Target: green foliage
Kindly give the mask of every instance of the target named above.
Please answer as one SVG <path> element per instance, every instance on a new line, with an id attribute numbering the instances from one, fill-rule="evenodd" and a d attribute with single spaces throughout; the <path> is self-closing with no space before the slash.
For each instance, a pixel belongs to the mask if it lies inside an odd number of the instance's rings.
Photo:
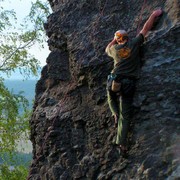
<path id="1" fill-rule="evenodd" d="M 14 11 L 13 10 L 9 11 L 10 10 L 4 10 L 5 11 L 0 11 L 0 31 L 4 30 L 12 26 L 10 19 L 10 18 L 14 20 L 16 20 L 16 16 Z M 3 10 L 3 9 L 1 6 L 1 10 Z"/>
<path id="2" fill-rule="evenodd" d="M 45 40 L 45 34 L 43 28 L 43 24 L 49 14 L 49 9 L 47 2 L 43 3 L 39 0 L 35 1 L 37 2 L 31 4 L 32 6 L 28 16 L 24 18 L 23 22 L 19 24 L 13 23 L 17 20 L 15 10 L 7 10 L 0 6 L 1 11 L 0 16 L 0 29 L 1 35 L 0 42 L 1 40 L 0 53 L 0 71 L 9 75 L 17 69 L 26 77 L 27 77 L 31 74 L 37 75 L 37 71 L 39 67 L 39 62 L 34 56 L 29 53 L 29 49 L 36 43 L 43 43 Z M 4 81 L 0 76 L 0 152 L 6 151 L 10 152 L 15 150 L 17 145 L 16 141 L 20 138 L 21 134 L 27 134 L 28 130 L 28 120 L 29 116 L 28 107 L 28 102 L 25 97 L 21 94 L 23 93 L 15 94 L 7 89 L 4 85 Z M 24 115 L 22 116 L 19 115 L 19 110 L 20 106 L 24 111 Z M 1 3 L 5 0 L 0 0 Z"/>
<path id="3" fill-rule="evenodd" d="M 22 166 L 17 166 L 12 168 L 7 165 L 1 165 L 0 168 L 0 180 L 26 180 L 28 175 L 28 171 L 26 167 Z"/>
<path id="4" fill-rule="evenodd" d="M 27 154 L 18 152 L 14 153 L 13 152 L 9 153 L 5 152 L 7 153 L 2 153 L 0 156 L 0 180 L 17 180 L 21 179 L 22 180 L 26 180 L 28 175 L 28 168 L 30 164 L 32 157 L 32 155 L 31 154 Z"/>
<path id="5" fill-rule="evenodd" d="M 11 75 L 11 73 L 17 69 L 26 77 L 32 74 L 37 76 L 37 71 L 39 67 L 39 62 L 33 55 L 29 53 L 29 49 L 36 44 L 40 44 L 41 49 L 46 39 L 43 27 L 43 23 L 45 22 L 47 17 L 50 13 L 48 4 L 38 0 L 34 4 L 33 2 L 28 16 L 24 18 L 23 22 L 17 24 L 18 20 L 17 20 L 15 11 L 13 10 L 4 9 L 3 4 L 2 6 L 4 0 L 0 0 L 0 44 L 1 42 L 0 51 L 0 72 L 6 73 L 7 75 Z M 28 110 L 28 102 L 26 98 L 22 95 L 22 92 L 16 94 L 10 91 L 6 88 L 4 84 L 4 79 L 0 77 L 0 155 L 7 152 L 10 156 L 13 162 L 13 154 L 17 149 L 17 145 L 19 140 L 25 140 L 28 138 L 29 130 L 29 126 L 28 121 L 31 114 Z M 20 180 L 26 179 L 27 175 L 27 167 L 25 166 L 15 165 L 13 170 L 9 169 L 9 165 L 3 161 L 3 164 L 0 164 L 0 180 Z M 20 106 L 23 110 L 23 114 L 20 114 L 19 112 Z"/>
<path id="6" fill-rule="evenodd" d="M 28 115 L 29 113 L 27 109 L 28 105 L 28 102 L 25 97 L 22 96 L 21 93 L 17 94 L 13 94 L 13 92 L 11 92 L 5 87 L 2 79 L 0 79 L 0 152 L 5 152 L 9 151 L 10 152 L 15 150 L 17 146 L 17 141 L 21 136 L 22 133 L 27 132 L 28 128 L 28 120 L 29 116 Z M 24 113 L 22 117 L 19 114 L 19 107 L 23 108 Z"/>
<path id="7" fill-rule="evenodd" d="M 39 0 L 32 4 L 30 11 L 27 17 L 25 17 L 22 23 L 17 24 L 16 17 L 16 13 L 12 10 L 5 10 L 1 6 L 0 21 L 0 33 L 1 31 L 0 40 L 1 44 L 0 49 L 0 71 L 4 72 L 10 75 L 16 68 L 23 69 L 26 76 L 32 74 L 37 75 L 37 70 L 39 66 L 39 62 L 33 55 L 29 53 L 29 49 L 36 44 L 39 44 L 41 49 L 43 46 L 43 44 L 46 40 L 46 38 L 43 27 L 43 23 L 46 21 L 47 17 L 50 13 L 50 9 L 47 2 L 45 3 Z"/>
<path id="8" fill-rule="evenodd" d="M 40 30 L 42 31 L 44 30 L 42 24 L 46 19 L 47 17 L 50 13 L 48 6 L 48 3 L 44 4 L 46 3 L 43 4 L 40 0 L 38 0 L 34 3 L 32 3 L 31 11 L 30 12 L 27 19 L 29 19 L 34 25 L 35 23 L 35 28 L 36 30 Z"/>

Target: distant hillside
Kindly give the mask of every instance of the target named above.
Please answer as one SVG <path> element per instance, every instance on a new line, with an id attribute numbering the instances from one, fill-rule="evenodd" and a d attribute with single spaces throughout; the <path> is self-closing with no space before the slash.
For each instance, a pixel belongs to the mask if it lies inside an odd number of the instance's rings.
<path id="1" fill-rule="evenodd" d="M 5 86 L 11 91 L 16 94 L 22 91 L 23 91 L 23 96 L 28 100 L 30 104 L 30 109 L 32 106 L 32 102 L 35 96 L 35 87 L 37 80 L 16 80 L 8 79 L 10 80 L 5 80 Z"/>
<path id="2" fill-rule="evenodd" d="M 25 79 L 24 75 L 21 74 L 19 70 L 20 69 L 16 69 L 15 71 L 11 73 L 11 76 L 7 76 L 6 74 L 1 72 L 0 75 L 2 78 L 6 79 L 21 80 Z M 32 75 L 28 77 L 28 79 L 35 80 L 39 79 L 40 77 L 40 73 L 42 68 L 39 68 L 38 71 L 38 76 L 32 76 Z"/>
<path id="3" fill-rule="evenodd" d="M 6 164 L 13 166 L 23 165 L 27 167 L 28 167 L 30 162 L 32 158 L 32 154 L 30 153 L 17 152 L 13 152 L 13 159 L 11 159 L 10 155 L 7 153 L 2 153 L 0 156 L 0 164 L 8 163 Z"/>

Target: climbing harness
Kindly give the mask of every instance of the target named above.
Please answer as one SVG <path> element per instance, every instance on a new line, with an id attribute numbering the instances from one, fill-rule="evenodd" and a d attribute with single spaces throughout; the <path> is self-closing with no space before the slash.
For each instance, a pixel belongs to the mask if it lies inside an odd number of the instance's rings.
<path id="1" fill-rule="evenodd" d="M 108 74 L 107 85 L 107 89 L 108 91 L 119 92 L 121 88 L 121 83 L 120 83 L 114 80 L 117 78 L 117 75 L 112 73 L 109 75 Z"/>
<path id="2" fill-rule="evenodd" d="M 112 83 L 115 79 L 117 76 L 116 75 L 111 73 L 112 74 L 108 75 L 107 82 L 107 89 L 108 91 L 112 90 Z"/>

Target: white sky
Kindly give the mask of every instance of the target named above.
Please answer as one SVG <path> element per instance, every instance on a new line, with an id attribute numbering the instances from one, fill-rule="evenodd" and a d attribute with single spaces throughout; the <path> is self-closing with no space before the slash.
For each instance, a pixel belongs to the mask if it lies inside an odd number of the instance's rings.
<path id="1" fill-rule="evenodd" d="M 16 13 L 17 18 L 19 21 L 17 22 L 21 22 L 25 16 L 29 13 L 31 5 L 31 2 L 35 2 L 37 0 L 6 0 L 3 2 L 0 1 L 0 6 L 3 6 L 5 10 L 10 10 L 14 9 L 14 10 Z M 39 49 L 38 45 L 33 46 L 30 50 L 30 53 L 36 57 L 40 62 L 42 67 L 43 66 L 46 64 L 46 59 L 48 56 L 50 52 L 48 48 L 47 43 L 44 44 L 44 49 Z M 47 2 L 47 0 L 40 0 L 43 2 Z"/>

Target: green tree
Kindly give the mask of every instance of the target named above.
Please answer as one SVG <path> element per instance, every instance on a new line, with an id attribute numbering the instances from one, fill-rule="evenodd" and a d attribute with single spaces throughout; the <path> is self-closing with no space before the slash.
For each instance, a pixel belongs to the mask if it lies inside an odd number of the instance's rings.
<path id="1" fill-rule="evenodd" d="M 31 7 L 28 16 L 23 19 L 23 22 L 19 23 L 14 10 L 4 9 L 3 4 L 4 0 L 0 0 L 0 55 L 0 154 L 7 152 L 11 155 L 17 150 L 17 146 L 18 140 L 23 138 L 26 139 L 28 135 L 28 131 L 29 127 L 28 122 L 30 116 L 30 112 L 28 110 L 28 102 L 21 92 L 19 94 L 15 94 L 7 89 L 4 84 L 4 80 L 2 77 L 1 73 L 4 73 L 10 76 L 12 72 L 18 69 L 26 79 L 31 75 L 37 75 L 37 71 L 39 67 L 39 62 L 33 55 L 29 53 L 29 49 L 35 44 L 39 44 L 42 49 L 44 41 L 45 43 L 46 38 L 43 27 L 43 23 L 46 21 L 47 17 L 50 13 L 49 3 L 38 0 L 31 3 Z M 19 177 L 17 178 L 23 179 L 28 174 L 23 172 L 25 168 L 19 167 L 12 171 L 8 169 L 8 165 L 6 164 L 0 166 L 0 180 L 3 176 L 4 180 L 16 179 L 15 176 L 21 174 L 21 178 Z M 21 107 L 24 113 L 22 114 L 19 113 L 19 108 Z"/>
<path id="2" fill-rule="evenodd" d="M 16 169 L 12 168 L 11 168 L 7 165 L 1 165 L 0 169 L 2 176 L 0 176 L 0 180 L 18 180 L 22 179 L 20 180 L 25 180 L 27 176 L 27 171 L 26 167 L 22 166 L 22 165 L 15 168 Z"/>

